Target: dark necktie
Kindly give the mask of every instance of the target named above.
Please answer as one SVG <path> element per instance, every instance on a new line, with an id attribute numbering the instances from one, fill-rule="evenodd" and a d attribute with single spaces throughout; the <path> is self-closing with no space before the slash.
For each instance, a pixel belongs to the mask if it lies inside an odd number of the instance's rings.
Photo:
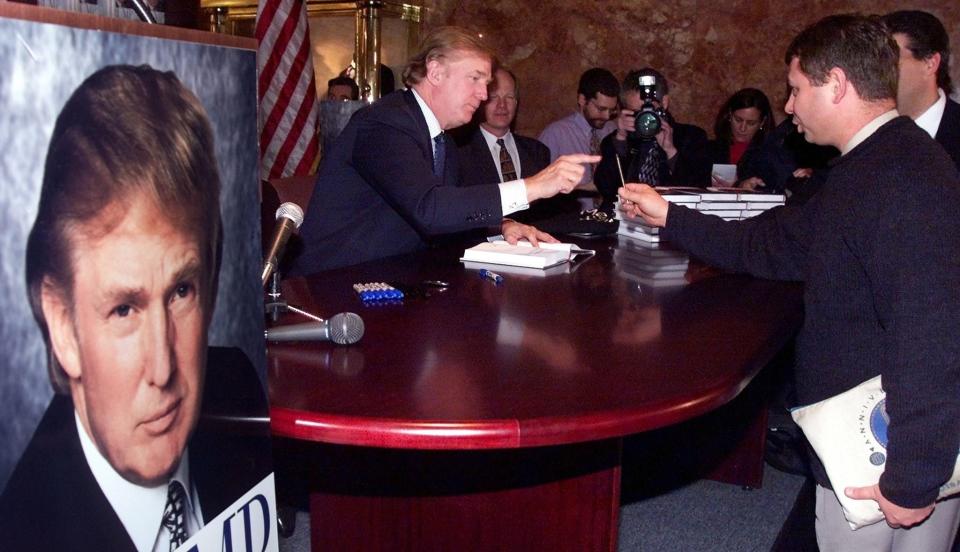
<path id="1" fill-rule="evenodd" d="M 435 145 L 434 150 L 433 171 L 436 176 L 442 176 L 444 171 L 445 151 L 445 136 L 443 131 L 434 138 L 434 143 Z"/>
<path id="2" fill-rule="evenodd" d="M 662 149 L 655 143 L 648 151 L 644 160 L 639 169 L 638 178 L 640 182 L 655 186 L 659 185 L 659 173 L 661 161 L 663 153 Z"/>
<path id="3" fill-rule="evenodd" d="M 499 156 L 500 160 L 500 165 L 502 178 L 502 182 L 508 182 L 516 180 L 517 176 L 513 160 L 507 149 L 503 138 L 497 139 L 497 143 L 500 148 Z"/>
<path id="4" fill-rule="evenodd" d="M 187 540 L 188 536 L 186 522 L 186 493 L 183 486 L 177 480 L 173 480 L 169 483 L 167 503 L 163 513 L 162 525 L 170 532 L 170 546 L 169 551 L 173 551 Z"/>

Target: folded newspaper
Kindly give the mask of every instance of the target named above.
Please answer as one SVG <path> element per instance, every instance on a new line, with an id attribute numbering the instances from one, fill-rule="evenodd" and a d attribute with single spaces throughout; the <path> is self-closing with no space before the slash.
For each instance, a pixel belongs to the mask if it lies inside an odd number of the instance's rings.
<path id="1" fill-rule="evenodd" d="M 528 241 L 522 240 L 516 245 L 512 245 L 505 241 L 484 242 L 465 250 L 460 260 L 464 262 L 474 262 L 543 269 L 569 261 L 579 255 L 594 255 L 594 251 L 580 248 L 574 244 L 568 243 L 551 243 L 539 242 L 539 247 L 533 247 Z"/>

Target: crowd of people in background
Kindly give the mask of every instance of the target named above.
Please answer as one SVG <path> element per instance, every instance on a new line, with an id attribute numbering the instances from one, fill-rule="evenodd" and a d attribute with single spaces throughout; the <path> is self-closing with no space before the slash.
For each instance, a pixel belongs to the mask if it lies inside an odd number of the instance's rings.
<path id="1" fill-rule="evenodd" d="M 788 50 L 787 118 L 777 125 L 767 93 L 749 86 L 733 92 L 718 110 L 712 141 L 705 130 L 675 118 L 668 77 L 651 66 L 628 71 L 620 81 L 610 70 L 596 66 L 581 74 L 572 113 L 548 124 L 537 139 L 513 133 L 522 84 L 475 35 L 449 26 L 433 32 L 402 73 L 406 87 L 357 112 L 322 163 L 302 233 L 307 248 L 293 272 L 309 273 L 418 250 L 449 234 L 488 228 L 501 231 L 507 240 L 556 241 L 537 227 L 543 220 L 523 218 L 537 204 L 580 211 L 584 204 L 556 199 L 577 190 L 592 192 L 601 210 L 619 201 L 627 215 L 664 228 L 664 237 L 717 266 L 770 278 L 805 281 L 807 318 L 799 339 L 798 397 L 809 402 L 835 395 L 880 370 L 888 393 L 892 445 L 884 477 L 877 486 L 846 489 L 847 497 L 877 501 L 888 523 L 855 533 L 848 530 L 834 494 L 821 469 L 817 472 L 817 535 L 826 550 L 945 550 L 957 529 L 960 499 L 933 506 L 936 490 L 952 468 L 958 446 L 953 416 L 949 444 L 936 447 L 916 436 L 945 427 L 944 412 L 956 413 L 956 356 L 947 327 L 957 321 L 955 225 L 960 178 L 960 105 L 950 99 L 949 37 L 937 17 L 922 11 L 898 11 L 882 17 L 851 15 L 827 17 L 796 37 Z M 734 188 L 787 194 L 787 206 L 743 222 L 733 222 L 669 205 L 648 185 Z M 899 216 L 950 240 L 935 251 L 900 236 L 888 219 Z M 903 337 L 912 347 L 898 352 L 884 349 Z M 903 383 L 905 365 L 924 382 Z M 918 189 L 937 195 L 937 202 L 918 199 Z M 934 400 L 938 410 L 911 407 Z"/>

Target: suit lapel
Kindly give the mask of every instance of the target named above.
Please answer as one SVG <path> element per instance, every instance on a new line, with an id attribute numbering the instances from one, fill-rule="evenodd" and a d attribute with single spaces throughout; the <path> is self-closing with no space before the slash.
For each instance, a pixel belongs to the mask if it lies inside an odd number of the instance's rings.
<path id="1" fill-rule="evenodd" d="M 433 166 L 433 147 L 431 141 L 429 129 L 422 111 L 411 89 L 407 89 L 402 92 L 406 105 L 407 110 L 415 124 L 417 141 L 425 155 L 426 160 Z M 452 146 L 448 143 L 447 148 L 448 153 Z M 445 159 L 449 162 L 449 152 Z"/>
<path id="2" fill-rule="evenodd" d="M 521 169 L 520 177 L 523 178 L 531 176 L 537 172 L 532 166 L 535 162 L 532 151 L 526 147 L 526 143 L 515 134 L 514 135 L 514 140 L 516 144 L 519 157 L 519 161 Z"/>
<path id="3" fill-rule="evenodd" d="M 489 183 L 499 183 L 500 179 L 497 167 L 498 160 L 494 160 L 493 155 L 481 131 L 478 127 L 471 141 L 472 155 L 474 159 L 481 160 L 478 168 L 483 176 L 482 182 Z"/>

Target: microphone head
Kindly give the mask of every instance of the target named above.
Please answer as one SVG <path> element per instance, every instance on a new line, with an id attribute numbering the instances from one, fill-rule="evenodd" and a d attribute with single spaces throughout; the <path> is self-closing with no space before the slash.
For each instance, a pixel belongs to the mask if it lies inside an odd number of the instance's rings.
<path id="1" fill-rule="evenodd" d="M 302 223 L 304 218 L 304 214 L 301 208 L 296 204 L 292 202 L 286 202 L 281 204 L 277 210 L 275 216 L 278 221 L 282 218 L 286 218 L 293 222 L 297 229 Z"/>
<path id="2" fill-rule="evenodd" d="M 344 345 L 348 345 L 356 343 L 361 339 L 364 333 L 364 324 L 362 318 L 357 314 L 350 312 L 336 314 L 327 320 L 329 331 L 330 340 L 337 344 Z"/>

